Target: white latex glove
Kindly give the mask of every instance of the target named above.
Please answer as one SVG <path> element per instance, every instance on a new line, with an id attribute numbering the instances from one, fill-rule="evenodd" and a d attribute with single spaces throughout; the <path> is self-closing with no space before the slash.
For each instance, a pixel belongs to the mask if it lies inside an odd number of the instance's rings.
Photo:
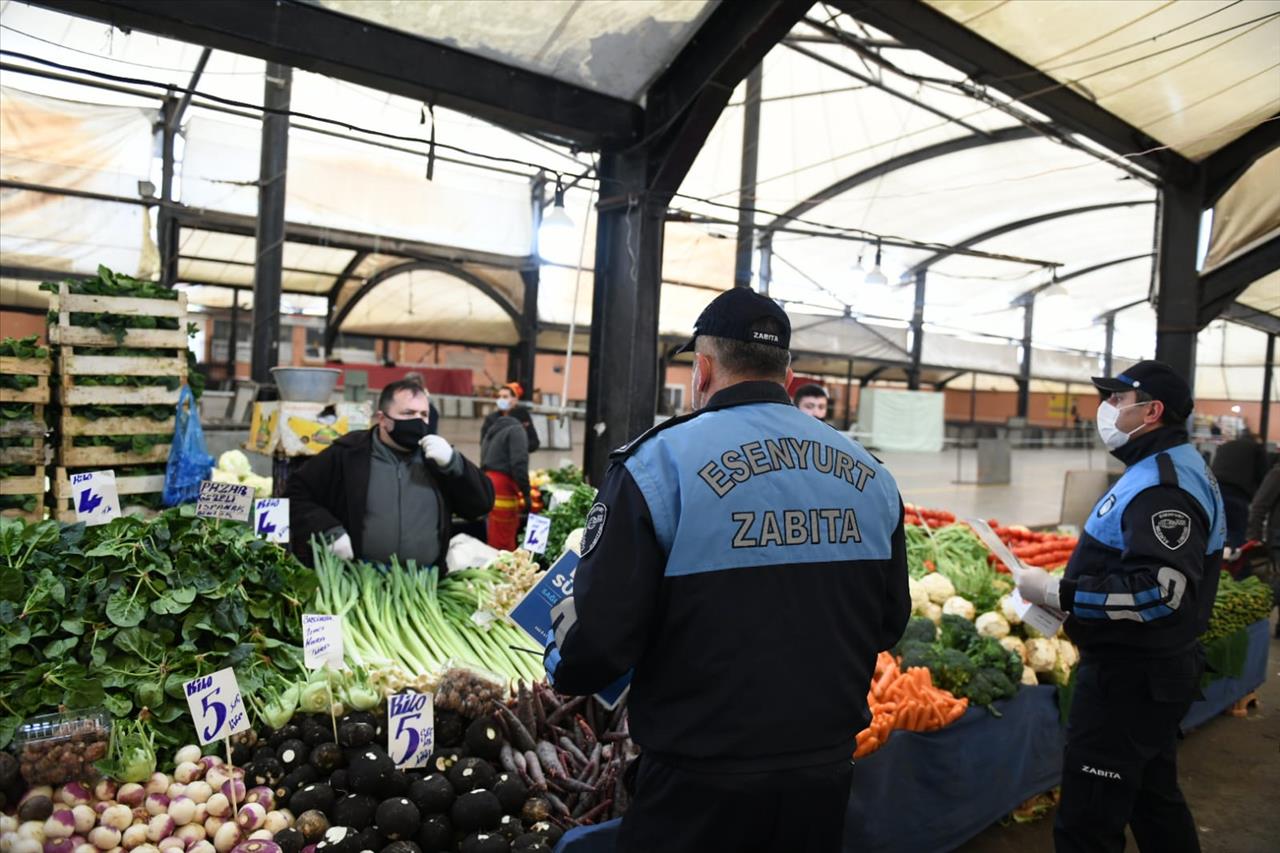
<path id="1" fill-rule="evenodd" d="M 1016 579 L 1017 589 L 1024 600 L 1031 604 L 1046 605 L 1060 611 L 1060 578 L 1052 576 L 1043 569 L 1036 567 L 1024 567 Z"/>
<path id="2" fill-rule="evenodd" d="M 453 458 L 454 450 L 447 440 L 439 435 L 429 435 L 422 439 L 419 444 L 426 458 L 435 462 L 442 467 L 447 466 Z"/>
<path id="3" fill-rule="evenodd" d="M 1239 558 L 1242 553 L 1242 549 L 1229 547 L 1224 548 L 1223 557 L 1224 562 L 1233 562 Z"/>
<path id="4" fill-rule="evenodd" d="M 330 543 L 328 548 L 331 553 L 340 558 L 353 561 L 354 557 L 353 548 L 349 534 L 343 533 L 340 537 Z"/>

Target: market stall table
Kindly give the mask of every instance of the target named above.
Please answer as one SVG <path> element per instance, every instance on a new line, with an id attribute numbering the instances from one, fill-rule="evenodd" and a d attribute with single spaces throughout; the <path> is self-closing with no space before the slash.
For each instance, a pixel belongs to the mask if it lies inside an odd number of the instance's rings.
<path id="1" fill-rule="evenodd" d="M 951 849 L 973 837 L 1031 797 L 1057 786 L 1061 778 L 1063 738 L 1055 687 L 1039 686 L 1022 689 L 1013 699 L 996 703 L 1002 717 L 996 718 L 984 709 L 971 709 L 952 726 L 926 733 L 895 731 L 884 747 L 856 763 L 846 822 L 844 850 L 860 852 Z M 565 834 L 556 853 L 613 853 L 620 819 L 592 827 L 576 828 Z"/>
<path id="2" fill-rule="evenodd" d="M 1182 732 L 1187 733 L 1226 711 L 1236 702 L 1257 689 L 1265 681 L 1270 643 L 1270 621 L 1262 618 L 1244 629 L 1249 639 L 1243 667 L 1240 676 L 1227 676 L 1212 681 L 1202 689 L 1203 699 L 1193 704 L 1181 724 Z"/>

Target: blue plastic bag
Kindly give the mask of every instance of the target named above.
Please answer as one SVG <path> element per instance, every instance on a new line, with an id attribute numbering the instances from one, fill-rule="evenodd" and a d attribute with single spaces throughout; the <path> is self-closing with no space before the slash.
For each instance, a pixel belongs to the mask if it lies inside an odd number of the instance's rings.
<path id="1" fill-rule="evenodd" d="M 171 507 L 180 504 L 193 502 L 197 499 L 201 482 L 209 479 L 214 460 L 208 453 L 199 419 L 196 401 L 189 387 L 184 384 L 176 407 L 175 432 L 167 464 L 162 498 L 165 506 Z"/>

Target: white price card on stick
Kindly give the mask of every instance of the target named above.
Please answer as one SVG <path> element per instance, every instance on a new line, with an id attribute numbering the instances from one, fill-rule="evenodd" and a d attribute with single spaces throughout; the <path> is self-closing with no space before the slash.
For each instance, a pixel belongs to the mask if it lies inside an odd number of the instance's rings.
<path id="1" fill-rule="evenodd" d="M 101 525 L 122 516 L 116 484 L 115 474 L 113 470 L 76 473 L 71 475 L 72 498 L 77 520 L 89 526 Z"/>
<path id="2" fill-rule="evenodd" d="M 388 700 L 388 733 L 387 752 L 400 769 L 427 766 L 434 747 L 433 694 L 402 693 L 391 695 Z"/>
<path id="3" fill-rule="evenodd" d="M 1011 595 L 1011 599 L 1019 618 L 1046 637 L 1054 637 L 1065 622 L 1065 614 L 1055 609 L 1026 602 L 1016 588 Z M 984 520 L 965 518 L 964 520 L 995 555 L 1008 569 L 1016 583 L 1023 573 L 1027 570 L 1005 544 Z"/>
<path id="4" fill-rule="evenodd" d="M 303 614 L 302 620 L 304 648 L 304 664 L 309 669 L 319 669 L 329 665 L 341 668 L 344 654 L 341 616 L 320 614 Z"/>
<path id="5" fill-rule="evenodd" d="M 545 553 L 548 541 L 551 525 L 551 521 L 548 517 L 536 514 L 529 514 L 522 548 L 532 553 L 541 554 Z"/>
<path id="6" fill-rule="evenodd" d="M 247 730 L 250 726 L 246 710 L 233 669 L 225 668 L 211 674 L 187 681 L 183 686 L 200 745 L 223 739 Z"/>
<path id="7" fill-rule="evenodd" d="M 290 538 L 289 499 L 285 498 L 257 499 L 254 506 L 254 523 L 257 534 L 271 542 L 283 544 L 287 544 Z"/>
<path id="8" fill-rule="evenodd" d="M 197 516 L 243 522 L 250 520 L 250 511 L 253 501 L 253 488 L 246 484 L 220 482 L 211 480 L 201 481 L 197 501 L 196 510 Z"/>

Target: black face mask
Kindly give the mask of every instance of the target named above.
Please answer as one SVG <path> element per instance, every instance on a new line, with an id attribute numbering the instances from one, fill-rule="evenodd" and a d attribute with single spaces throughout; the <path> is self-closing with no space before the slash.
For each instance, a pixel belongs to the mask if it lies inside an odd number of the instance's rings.
<path id="1" fill-rule="evenodd" d="M 422 439 L 435 432 L 427 422 L 417 416 L 404 419 L 391 419 L 390 437 L 398 445 L 405 448 L 412 449 L 416 447 Z"/>

